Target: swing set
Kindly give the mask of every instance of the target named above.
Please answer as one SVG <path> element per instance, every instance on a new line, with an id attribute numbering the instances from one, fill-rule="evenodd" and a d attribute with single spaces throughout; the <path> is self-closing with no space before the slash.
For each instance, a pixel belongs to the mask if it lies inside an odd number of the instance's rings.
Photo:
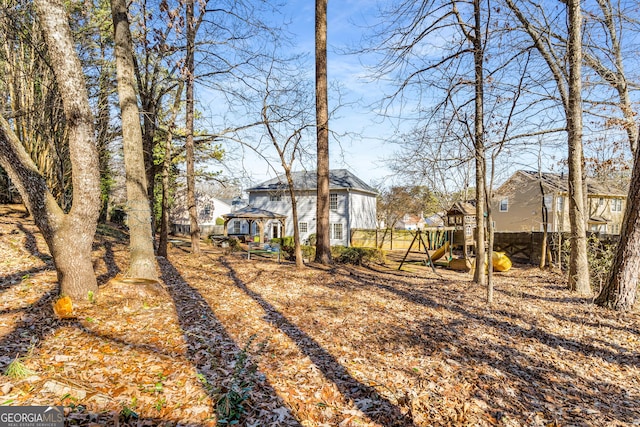
<path id="1" fill-rule="evenodd" d="M 425 265 L 429 265 L 435 274 L 439 275 L 435 269 L 435 262 L 441 258 L 448 252 L 447 262 L 453 258 L 452 250 L 452 245 L 455 227 L 440 227 L 436 229 L 430 229 L 424 230 L 420 229 L 416 230 L 413 239 L 402 260 L 398 268 L 399 271 L 406 261 L 417 241 L 417 251 L 412 251 L 415 253 L 426 254 L 427 259 L 423 261 Z M 428 251 L 435 250 L 432 254 Z"/>

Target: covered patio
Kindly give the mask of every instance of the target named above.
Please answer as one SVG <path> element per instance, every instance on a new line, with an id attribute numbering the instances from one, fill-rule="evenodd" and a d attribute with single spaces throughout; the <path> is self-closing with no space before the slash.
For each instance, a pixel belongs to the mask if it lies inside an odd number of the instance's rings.
<path id="1" fill-rule="evenodd" d="M 224 235 L 228 237 L 228 223 L 232 220 L 244 220 L 248 222 L 249 226 L 249 234 L 251 234 L 252 226 L 255 222 L 256 226 L 256 233 L 259 238 L 258 243 L 264 243 L 264 226 L 269 221 L 277 221 L 281 224 L 282 236 L 286 235 L 285 232 L 285 225 L 286 215 L 280 214 L 262 209 L 256 208 L 251 206 L 247 206 L 232 213 L 222 215 L 224 222 Z"/>

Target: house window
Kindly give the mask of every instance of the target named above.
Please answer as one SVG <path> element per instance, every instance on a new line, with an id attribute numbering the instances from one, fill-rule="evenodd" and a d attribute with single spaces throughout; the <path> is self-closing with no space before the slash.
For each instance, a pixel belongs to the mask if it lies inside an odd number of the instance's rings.
<path id="1" fill-rule="evenodd" d="M 302 233 L 307 233 L 308 231 L 308 223 L 306 222 L 299 222 L 299 232 Z"/>
<path id="2" fill-rule="evenodd" d="M 343 238 L 343 228 L 341 223 L 335 223 L 331 224 L 331 239 L 338 240 L 342 240 Z"/>
<path id="3" fill-rule="evenodd" d="M 564 197 L 560 196 L 558 196 L 556 202 L 556 209 L 558 212 L 562 212 L 564 209 Z"/>
<path id="4" fill-rule="evenodd" d="M 233 223 L 233 234 L 240 234 L 241 232 L 241 223 L 239 220 L 235 220 Z"/>
<path id="5" fill-rule="evenodd" d="M 618 224 L 612 224 L 612 234 L 619 234 L 620 232 L 620 225 Z"/>
<path id="6" fill-rule="evenodd" d="M 211 206 L 212 205 L 208 204 L 206 206 L 205 204 L 203 211 L 203 215 L 208 217 L 209 216 L 211 215 Z"/>
<path id="7" fill-rule="evenodd" d="M 468 225 L 468 226 L 465 227 L 465 235 L 468 236 L 472 236 L 473 234 L 473 227 Z"/>
<path id="8" fill-rule="evenodd" d="M 330 201 L 329 199 L 330 205 L 330 210 L 335 211 L 339 210 L 338 209 L 338 195 L 335 193 L 330 193 Z"/>
<path id="9" fill-rule="evenodd" d="M 603 206 L 604 204 L 604 197 L 603 199 L 602 197 L 598 199 L 598 204 L 599 206 Z"/>
<path id="10" fill-rule="evenodd" d="M 508 210 L 508 198 L 503 198 L 505 199 L 500 200 L 499 211 L 502 212 L 507 212 Z"/>
<path id="11" fill-rule="evenodd" d="M 613 212 L 621 212 L 622 210 L 622 199 L 616 198 L 617 199 L 612 199 L 611 210 Z"/>
<path id="12" fill-rule="evenodd" d="M 273 202 L 277 202 L 282 201 L 282 194 L 270 194 L 269 199 L 269 200 Z"/>

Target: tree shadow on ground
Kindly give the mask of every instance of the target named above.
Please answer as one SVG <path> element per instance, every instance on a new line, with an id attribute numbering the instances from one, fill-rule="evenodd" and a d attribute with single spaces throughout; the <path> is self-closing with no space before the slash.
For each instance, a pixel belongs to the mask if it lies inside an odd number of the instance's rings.
<path id="1" fill-rule="evenodd" d="M 344 366 L 330 353 L 309 335 L 299 328 L 259 294 L 248 287 L 239 277 L 236 270 L 222 257 L 221 264 L 227 268 L 235 286 L 260 305 L 265 312 L 264 320 L 276 327 L 291 339 L 298 347 L 304 355 L 308 357 L 320 370 L 326 378 L 334 383 L 345 398 L 352 402 L 357 407 L 370 419 L 385 426 L 414 426 L 413 421 L 410 416 L 402 413 L 399 408 L 384 397 L 378 394 L 375 388 L 363 384 L 352 376 Z M 362 403 L 369 399 L 376 403 L 372 405 Z"/>
<path id="2" fill-rule="evenodd" d="M 579 326 L 584 326 L 598 328 L 603 327 L 624 332 L 628 332 L 636 335 L 640 335 L 640 330 L 636 328 L 627 326 L 623 326 L 615 325 L 605 320 L 609 319 L 600 319 L 596 321 L 592 318 L 587 318 L 576 316 L 576 315 L 569 317 L 557 314 L 558 313 L 551 313 L 556 319 L 573 323 Z"/>
<path id="3" fill-rule="evenodd" d="M 221 376 L 221 372 L 232 373 L 238 360 L 237 356 L 246 349 L 240 348 L 215 316 L 205 298 L 185 281 L 175 267 L 165 258 L 159 257 L 158 262 L 162 274 L 161 278 L 165 283 L 170 294 L 173 299 L 178 317 L 179 324 L 184 333 L 184 338 L 188 345 L 187 358 L 202 377 L 204 386 L 214 402 L 233 386 L 232 381 L 249 384 L 259 396 L 278 403 L 280 412 L 275 418 L 280 420 L 279 425 L 286 426 L 302 426 L 288 410 L 283 416 L 282 410 L 284 403 L 273 388 L 262 374 L 241 373 L 245 378 L 233 378 L 228 375 Z M 251 413 L 254 408 L 247 408 L 249 412 L 246 416 L 258 415 Z"/>
<path id="4" fill-rule="evenodd" d="M 587 410 L 596 412 L 605 424 L 612 422 L 634 423 L 640 420 L 640 413 L 634 401 L 638 398 L 614 382 L 597 379 L 597 374 L 575 371 L 565 363 L 558 363 L 558 354 L 572 352 L 598 360 L 605 360 L 622 368 L 640 366 L 640 354 L 633 352 L 620 352 L 593 345 L 593 341 L 581 342 L 546 331 L 518 313 L 480 310 L 474 311 L 466 301 L 449 300 L 443 303 L 425 295 L 425 288 L 415 289 L 412 284 L 401 280 L 395 280 L 393 284 L 376 282 L 356 271 L 351 276 L 355 282 L 351 286 L 372 288 L 384 291 L 410 302 L 434 309 L 444 309 L 454 316 L 450 321 L 435 319 L 421 320 L 417 326 L 419 335 L 397 339 L 419 347 L 428 355 L 444 351 L 448 360 L 452 360 L 469 372 L 475 372 L 479 366 L 487 366 L 507 377 L 515 387 L 506 387 L 505 377 L 486 375 L 479 383 L 485 387 L 475 390 L 475 397 L 505 411 L 528 412 L 545 411 L 549 414 L 563 414 L 563 419 L 581 426 Z M 510 346 L 483 339 L 475 334 L 479 325 L 489 326 L 498 336 L 507 337 L 506 341 L 520 341 L 526 344 L 524 348 L 538 346 L 540 350 L 527 353 Z M 501 314 L 531 324 L 530 329 L 492 316 Z M 555 349 L 557 354 L 548 354 L 553 359 L 547 359 L 545 347 Z M 615 344 L 603 341 L 605 347 L 616 348 Z M 432 291 L 440 297 L 438 288 Z M 484 392 L 490 388 L 492 393 Z M 405 333 L 399 329 L 398 334 Z"/>
<path id="5" fill-rule="evenodd" d="M 47 291 L 37 302 L 19 310 L 23 313 L 22 318 L 11 331 L 0 339 L 0 347 L 9 358 L 0 358 L 0 371 L 4 371 L 13 358 L 27 353 L 30 349 L 38 347 L 41 341 L 48 335 L 52 333 L 63 324 L 61 321 L 55 317 L 52 306 L 54 299 L 57 294 L 56 290 Z"/>
<path id="6" fill-rule="evenodd" d="M 34 234 L 23 225 L 20 222 L 17 226 L 24 235 L 25 237 L 24 247 L 31 255 L 40 259 L 46 263 L 52 263 L 52 257 L 47 253 L 40 252 L 37 241 Z"/>
<path id="7" fill-rule="evenodd" d="M 99 285 L 105 283 L 116 275 L 121 272 L 115 260 L 113 248 L 113 242 L 108 241 L 101 243 L 105 250 L 103 261 L 106 267 L 106 272 L 97 277 L 97 281 Z"/>

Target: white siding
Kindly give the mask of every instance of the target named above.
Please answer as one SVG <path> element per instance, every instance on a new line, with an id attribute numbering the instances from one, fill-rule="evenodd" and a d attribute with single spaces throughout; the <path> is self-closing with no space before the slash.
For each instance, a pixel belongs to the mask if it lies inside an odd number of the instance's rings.
<path id="1" fill-rule="evenodd" d="M 354 192 L 351 192 L 350 221 L 350 228 L 355 229 L 375 229 L 377 222 L 376 201 L 376 197 L 366 194 Z"/>
<path id="2" fill-rule="evenodd" d="M 334 190 L 330 192 L 337 195 L 337 210 L 330 210 L 329 219 L 330 224 L 342 223 L 342 239 L 331 239 L 331 245 L 349 245 L 350 229 L 355 228 L 376 229 L 376 199 L 374 195 L 343 190 Z M 250 192 L 249 197 L 249 205 L 276 213 L 287 215 L 285 227 L 285 235 L 293 235 L 293 221 L 290 196 L 284 194 L 280 202 L 270 201 L 270 192 Z M 306 233 L 301 233 L 301 240 L 305 241 L 311 235 L 316 233 L 316 191 L 297 192 L 297 198 L 298 222 L 306 222 L 308 226 Z M 268 238 L 272 237 L 271 224 L 266 224 L 265 230 Z"/>

